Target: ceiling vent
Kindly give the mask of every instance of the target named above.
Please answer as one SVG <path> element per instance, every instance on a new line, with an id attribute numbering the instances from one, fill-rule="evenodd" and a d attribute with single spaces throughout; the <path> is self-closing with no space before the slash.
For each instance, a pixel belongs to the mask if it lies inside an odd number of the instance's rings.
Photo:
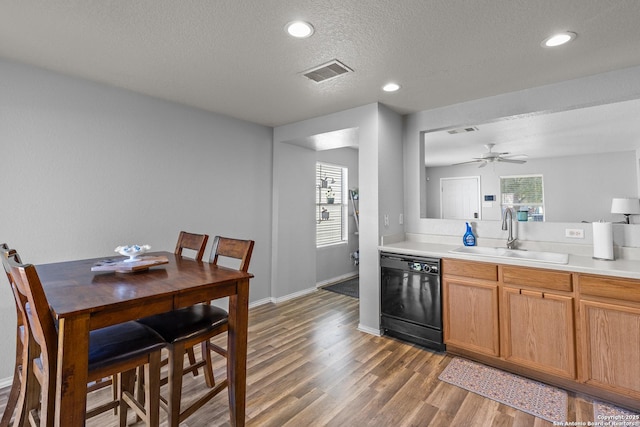
<path id="1" fill-rule="evenodd" d="M 454 134 L 465 133 L 477 131 L 480 130 L 476 127 L 465 127 L 463 128 L 459 128 L 446 131 L 448 132 L 448 133 L 453 135 Z"/>
<path id="2" fill-rule="evenodd" d="M 354 71 L 336 59 L 309 70 L 303 73 L 304 76 L 312 80 L 317 83 L 323 82 L 340 76 L 347 73 L 353 72 Z"/>

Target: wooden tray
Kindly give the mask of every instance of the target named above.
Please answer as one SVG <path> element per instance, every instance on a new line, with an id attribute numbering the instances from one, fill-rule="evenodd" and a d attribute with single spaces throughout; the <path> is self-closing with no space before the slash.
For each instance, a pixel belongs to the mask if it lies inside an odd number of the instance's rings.
<path id="1" fill-rule="evenodd" d="M 91 271 L 112 271 L 120 273 L 129 273 L 141 271 L 149 269 L 151 267 L 168 263 L 168 258 L 165 256 L 141 256 L 139 261 L 129 262 L 125 262 L 126 258 L 112 259 L 106 259 L 96 263 L 92 266 Z"/>

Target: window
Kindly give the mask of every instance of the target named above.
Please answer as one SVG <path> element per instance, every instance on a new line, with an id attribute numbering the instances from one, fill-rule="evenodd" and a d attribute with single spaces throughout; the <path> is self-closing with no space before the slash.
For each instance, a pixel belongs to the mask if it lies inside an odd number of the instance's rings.
<path id="1" fill-rule="evenodd" d="M 542 175 L 524 175 L 520 176 L 508 176 L 500 177 L 501 201 L 502 211 L 506 208 L 513 208 L 518 214 L 518 219 L 524 221 L 524 212 L 526 212 L 526 221 L 544 221 L 544 192 L 543 179 Z"/>
<path id="2" fill-rule="evenodd" d="M 347 168 L 335 165 L 324 163 L 316 163 L 316 243 L 318 247 L 339 243 L 346 242 L 347 238 L 347 207 L 348 191 L 347 193 L 348 172 Z"/>

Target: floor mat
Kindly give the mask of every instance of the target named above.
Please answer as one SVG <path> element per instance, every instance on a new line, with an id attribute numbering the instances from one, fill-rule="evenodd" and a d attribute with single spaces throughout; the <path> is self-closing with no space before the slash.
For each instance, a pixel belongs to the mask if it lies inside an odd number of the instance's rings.
<path id="1" fill-rule="evenodd" d="M 594 412 L 594 422 L 603 424 L 600 425 L 616 425 L 613 423 L 617 423 L 622 426 L 626 425 L 631 426 L 640 426 L 640 414 L 636 413 L 635 412 L 606 403 L 600 401 L 594 400 L 593 404 Z"/>
<path id="2" fill-rule="evenodd" d="M 359 278 L 357 277 L 352 279 L 332 285 L 324 287 L 322 289 L 333 292 L 345 295 L 356 298 L 359 298 Z"/>
<path id="3" fill-rule="evenodd" d="M 449 383 L 485 397 L 499 402 L 551 422 L 564 422 L 567 418 L 568 401 L 566 392 L 560 389 L 461 358 L 454 358 L 440 375 L 439 380 Z"/>

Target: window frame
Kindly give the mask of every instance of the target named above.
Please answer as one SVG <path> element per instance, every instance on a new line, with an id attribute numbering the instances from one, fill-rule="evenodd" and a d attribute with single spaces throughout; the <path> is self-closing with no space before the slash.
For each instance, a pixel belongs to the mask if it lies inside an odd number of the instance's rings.
<path id="1" fill-rule="evenodd" d="M 316 247 L 319 248 L 348 243 L 348 168 L 341 165 L 320 161 L 316 161 L 316 191 L 315 195 L 316 215 Z M 321 227 L 322 224 L 333 224 L 327 221 L 335 221 L 336 216 L 340 218 L 339 231 L 340 237 L 338 238 L 334 231 L 332 236 L 326 237 L 327 233 L 332 233 L 332 230 L 327 231 L 327 227 Z M 330 186 L 334 192 L 334 203 L 330 204 L 326 202 L 326 192 Z M 325 178 L 333 178 L 336 182 L 330 182 L 327 187 L 322 187 L 322 182 L 323 174 Z M 328 212 L 328 219 L 323 219 L 322 212 L 325 208 Z M 340 172 L 338 177 L 337 169 Z M 336 183 L 340 188 L 336 188 Z M 321 235 L 324 230 L 324 236 Z"/>
<path id="2" fill-rule="evenodd" d="M 521 175 L 507 175 L 499 177 L 500 201 L 501 212 L 504 212 L 506 208 L 512 208 L 517 213 L 520 207 L 527 207 L 527 221 L 540 222 L 545 222 L 546 220 L 545 198 L 544 191 L 544 179 L 543 174 L 523 174 Z M 541 196 L 541 202 L 527 202 L 523 203 L 505 202 L 504 197 L 506 193 L 503 192 L 503 180 L 508 179 L 513 179 L 516 178 L 540 178 Z M 532 208 L 538 212 L 531 213 Z"/>

